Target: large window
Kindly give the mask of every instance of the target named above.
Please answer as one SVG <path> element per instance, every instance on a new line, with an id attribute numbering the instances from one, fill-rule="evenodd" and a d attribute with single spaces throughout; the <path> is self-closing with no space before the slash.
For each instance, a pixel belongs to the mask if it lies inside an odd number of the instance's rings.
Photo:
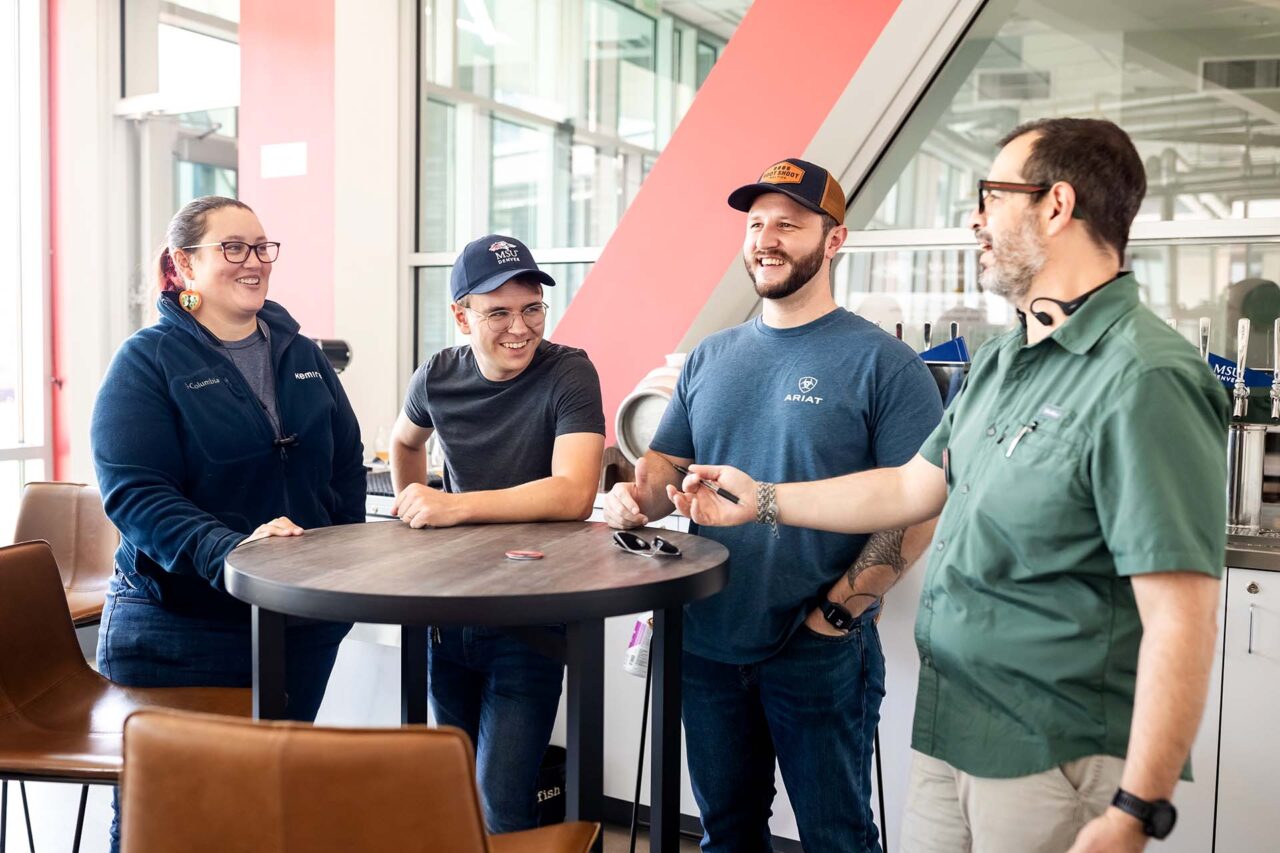
<path id="1" fill-rule="evenodd" d="M 184 0 L 178 3 L 161 3 L 157 16 L 153 6 L 130 10 L 128 0 L 123 7 L 129 24 L 124 33 L 123 75 L 128 95 L 119 102 L 115 111 L 127 128 L 128 174 L 138 176 L 129 208 L 137 213 L 129 218 L 128 256 L 123 259 L 130 276 L 129 329 L 141 328 L 154 320 L 155 285 L 149 262 L 173 213 L 193 198 L 211 194 L 236 197 L 238 192 L 238 110 L 240 86 L 240 53 L 238 41 L 239 0 Z M 148 11 L 154 19 L 141 19 Z"/>
<path id="2" fill-rule="evenodd" d="M 920 347 L 924 323 L 933 325 L 935 343 L 955 321 L 974 344 L 1014 321 L 1003 301 L 978 292 L 975 253 L 967 224 L 976 199 L 976 179 L 985 176 L 999 138 L 1023 121 L 1048 116 L 1098 117 L 1113 120 L 1129 132 L 1146 164 L 1149 192 L 1133 229 L 1128 264 L 1138 273 L 1146 303 L 1191 338 L 1201 315 L 1212 319 L 1214 351 L 1234 355 L 1234 322 L 1243 315 L 1255 320 L 1250 366 L 1271 367 L 1269 332 L 1280 301 L 1280 120 L 1280 18 L 1275 3 L 1205 0 L 1192 3 L 1153 3 L 1134 0 L 1008 0 L 986 5 L 859 192 L 847 219 L 853 232 L 837 274 L 839 299 L 887 328 L 904 321 L 906 339 Z"/>
<path id="3" fill-rule="evenodd" d="M 509 233 L 527 243 L 560 284 L 547 292 L 550 329 L 561 315 L 715 62 L 751 0 L 658 3 L 615 0 L 421 0 L 418 183 L 415 271 L 415 362 L 457 340 L 448 311 L 448 268 L 458 250 L 470 240 L 489 232 Z"/>
<path id="4" fill-rule="evenodd" d="M 47 376 L 48 328 L 45 300 L 45 214 L 43 198 L 45 169 L 42 142 L 44 102 L 41 5 L 37 0 L 20 0 L 0 6 L 0 115 L 17 119 L 0 122 L 0 541 L 11 534 L 23 484 L 45 478 L 50 471 Z"/>

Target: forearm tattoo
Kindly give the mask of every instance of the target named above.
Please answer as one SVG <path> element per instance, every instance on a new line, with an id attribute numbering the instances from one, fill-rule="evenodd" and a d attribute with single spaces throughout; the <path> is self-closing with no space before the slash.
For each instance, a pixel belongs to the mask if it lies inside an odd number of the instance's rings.
<path id="1" fill-rule="evenodd" d="M 902 548 L 905 532 L 905 528 L 879 532 L 872 535 L 862 550 L 858 558 L 847 572 L 847 579 L 851 587 L 859 576 L 866 570 L 876 566 L 886 566 L 890 568 L 896 581 L 906 569 L 906 562 L 902 554 Z"/>

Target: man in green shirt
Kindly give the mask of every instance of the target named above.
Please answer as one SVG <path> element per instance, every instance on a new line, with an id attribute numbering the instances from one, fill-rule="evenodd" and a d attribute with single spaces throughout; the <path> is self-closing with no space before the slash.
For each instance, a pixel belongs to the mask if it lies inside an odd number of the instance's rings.
<path id="1" fill-rule="evenodd" d="M 699 524 L 777 523 L 851 533 L 904 527 L 940 514 L 915 627 L 921 666 L 914 723 L 912 767 L 902 851 L 1136 852 L 1169 832 L 1174 816 L 1168 801 L 1185 766 L 1206 698 L 1224 550 L 1226 394 L 1190 344 L 1139 303 L 1137 283 L 1121 267 L 1128 231 L 1146 190 L 1143 164 L 1127 135 L 1109 121 L 1052 118 L 1020 126 L 1003 140 L 971 222 L 981 248 L 982 286 L 1012 302 L 1023 323 L 980 349 L 962 392 L 917 457 L 905 465 L 799 485 L 757 483 L 734 468 L 698 465 L 671 498 Z M 855 590 L 879 596 L 897 579 L 891 572 L 872 571 L 854 581 Z M 702 487 L 704 479 L 743 497 L 740 506 L 721 500 Z"/>

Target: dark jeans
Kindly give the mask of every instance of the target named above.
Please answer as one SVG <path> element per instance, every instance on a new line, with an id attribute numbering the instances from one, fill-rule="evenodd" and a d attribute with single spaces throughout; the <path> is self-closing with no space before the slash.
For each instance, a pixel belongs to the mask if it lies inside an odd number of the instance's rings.
<path id="1" fill-rule="evenodd" d="M 755 665 L 731 665 L 683 653 L 683 714 L 689 772 L 704 829 L 702 851 L 749 853 L 772 850 L 768 822 L 775 793 L 775 759 L 780 767 L 805 850 L 827 853 L 879 853 L 880 847 L 870 805 L 870 773 L 874 734 L 884 693 L 884 658 L 874 621 L 864 617 L 848 634 L 838 637 L 821 636 L 801 626 L 778 654 Z"/>
<path id="2" fill-rule="evenodd" d="M 491 833 L 503 833 L 533 828 L 537 824 L 536 799 L 537 775 L 555 723 L 565 665 L 540 653 L 520 639 L 499 629 L 483 627 L 434 628 L 429 648 L 429 686 L 431 706 L 438 724 L 462 728 L 475 743 L 478 783 L 486 825 Z M 563 626 L 545 630 L 563 634 Z"/>
<path id="3" fill-rule="evenodd" d="M 118 684 L 140 687 L 250 687 L 252 682 L 251 630 L 248 622 L 209 619 L 169 611 L 123 582 L 117 574 L 107 595 L 99 633 L 97 660 L 100 673 Z M 293 720 L 313 721 L 320 706 L 340 643 L 352 627 L 347 623 L 304 622 L 287 626 L 287 716 Z M 119 850 L 119 797 L 112 799 L 115 812 L 110 832 L 111 853 Z"/>

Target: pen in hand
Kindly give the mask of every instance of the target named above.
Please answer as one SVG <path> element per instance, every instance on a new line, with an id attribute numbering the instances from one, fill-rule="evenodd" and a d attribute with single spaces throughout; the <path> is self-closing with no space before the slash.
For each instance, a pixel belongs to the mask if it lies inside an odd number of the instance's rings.
<path id="1" fill-rule="evenodd" d="M 741 503 L 739 498 L 731 492 L 707 481 L 702 481 L 702 485 L 714 494 L 736 505 Z M 688 476 L 691 472 L 686 468 L 671 462 L 673 468 L 683 475 Z"/>

